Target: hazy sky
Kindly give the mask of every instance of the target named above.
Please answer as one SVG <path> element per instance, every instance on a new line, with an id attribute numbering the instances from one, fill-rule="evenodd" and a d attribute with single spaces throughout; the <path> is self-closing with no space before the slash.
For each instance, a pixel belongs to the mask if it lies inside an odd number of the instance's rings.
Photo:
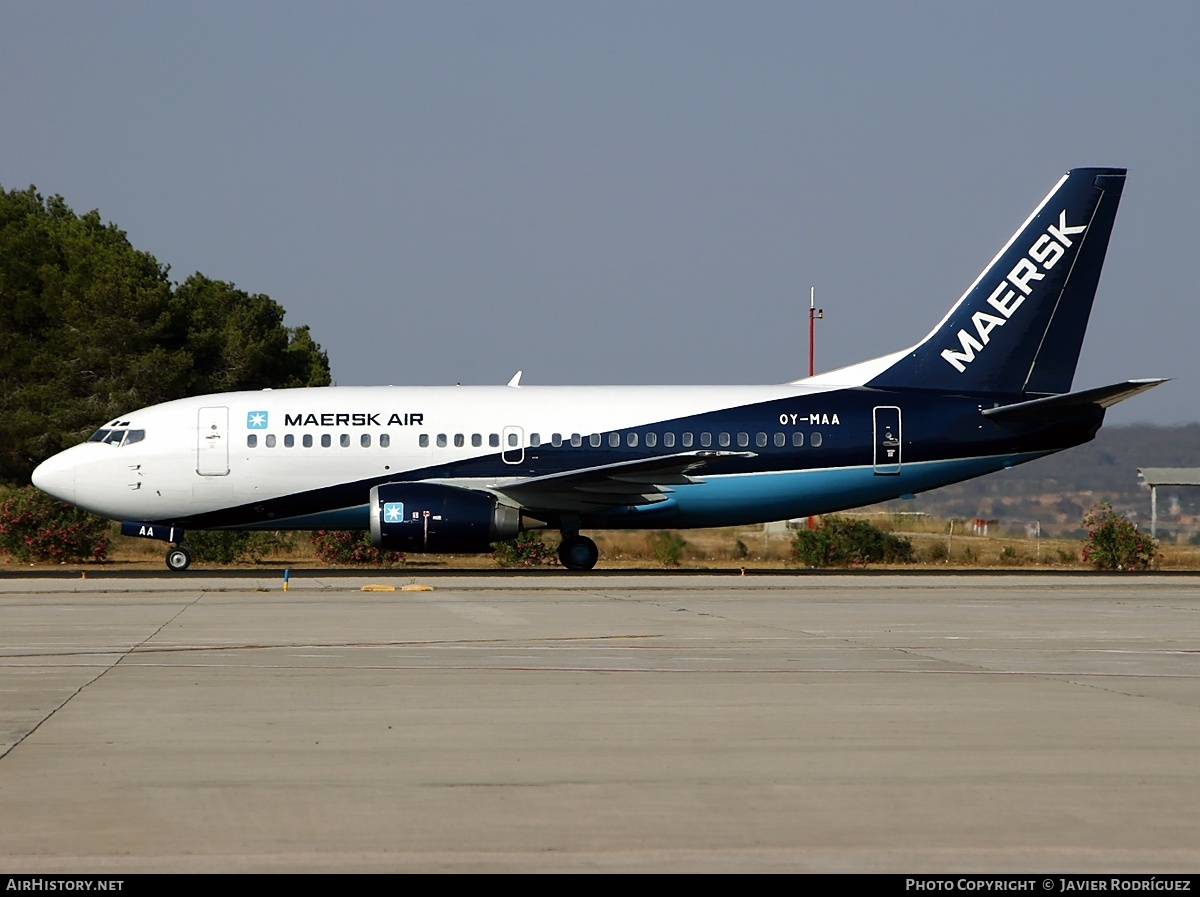
<path id="1" fill-rule="evenodd" d="M 807 292 L 813 284 L 827 317 L 817 325 L 817 369 L 826 370 L 902 348 L 924 336 L 1068 167 L 1121 166 L 1131 169 L 1075 384 L 1078 389 L 1136 377 L 1170 376 L 1176 381 L 1110 411 L 1109 421 L 1171 423 L 1200 420 L 1197 216 L 1200 212 L 1200 3 L 946 3 L 623 2 L 234 3 L 0 2 L 0 186 L 61 194 L 78 213 L 97 208 L 182 280 L 194 270 L 273 297 L 327 349 L 338 384 L 504 383 L 520 367 L 526 383 L 748 383 L 792 380 L 807 372 Z"/>

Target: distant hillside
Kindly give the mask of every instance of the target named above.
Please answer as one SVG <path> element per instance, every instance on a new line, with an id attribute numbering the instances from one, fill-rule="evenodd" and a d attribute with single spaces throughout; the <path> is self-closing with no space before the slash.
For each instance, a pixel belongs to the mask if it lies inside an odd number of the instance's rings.
<path id="1" fill-rule="evenodd" d="M 1093 442 L 1006 471 L 925 493 L 912 500 L 891 502 L 884 506 L 887 510 L 908 512 L 921 511 L 940 517 L 997 519 L 1003 524 L 1030 524 L 1039 520 L 1044 531 L 1074 531 L 1083 513 L 1095 503 L 1103 500 L 1148 526 L 1150 515 L 1150 491 L 1137 485 L 1137 469 L 1145 467 L 1200 467 L 1200 423 L 1166 428 L 1141 424 L 1103 428 Z M 1158 497 L 1159 534 L 1180 530 L 1185 536 L 1200 531 L 1200 488 L 1160 489 Z"/>

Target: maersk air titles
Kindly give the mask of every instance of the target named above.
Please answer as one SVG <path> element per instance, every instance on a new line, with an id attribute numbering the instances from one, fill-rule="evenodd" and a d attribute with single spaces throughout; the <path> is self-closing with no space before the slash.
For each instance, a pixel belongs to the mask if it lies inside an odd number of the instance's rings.
<path id="1" fill-rule="evenodd" d="M 184 534 L 188 529 L 368 529 L 376 546 L 407 551 L 481 551 L 530 527 L 560 530 L 559 559 L 568 569 L 589 570 L 599 558 L 596 545 L 581 530 L 739 525 L 832 512 L 907 495 L 1013 466 L 1088 441 L 1100 427 L 1107 407 L 1164 381 L 1136 380 L 1072 392 L 1072 380 L 1126 175 L 1122 168 L 1091 168 L 1068 171 L 931 333 L 909 349 L 829 373 L 780 385 L 751 387 L 521 387 L 519 373 L 504 387 L 348 387 L 232 393 L 188 398 L 131 412 L 103 426 L 87 441 L 47 460 L 34 471 L 34 483 L 48 493 L 123 523 L 123 533 L 169 541 L 168 566 L 179 571 L 191 563 Z"/>
<path id="2" fill-rule="evenodd" d="M 399 413 L 395 412 L 353 412 L 349 413 L 339 412 L 316 414 L 311 412 L 305 413 L 288 413 L 283 414 L 285 427 L 344 427 L 419 426 L 424 423 L 424 413 L 418 412 Z M 261 411 L 262 419 L 258 426 L 265 427 L 268 412 Z"/>

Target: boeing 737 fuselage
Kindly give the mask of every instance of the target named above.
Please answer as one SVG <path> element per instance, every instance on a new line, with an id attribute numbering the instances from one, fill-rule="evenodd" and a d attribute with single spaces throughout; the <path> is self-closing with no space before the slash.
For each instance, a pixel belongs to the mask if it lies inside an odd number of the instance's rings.
<path id="1" fill-rule="evenodd" d="M 369 529 L 376 547 L 413 552 L 480 552 L 526 529 L 548 527 L 563 533 L 558 557 L 569 569 L 588 570 L 597 562 L 597 545 L 580 530 L 730 526 L 828 513 L 916 493 L 1019 464 L 1093 439 L 1109 406 L 1164 381 L 1137 380 L 1071 393 L 1074 373 L 1125 177 L 1123 168 L 1068 171 L 932 332 L 911 349 L 818 376 L 774 386 L 520 387 L 518 374 L 506 387 L 340 387 L 229 393 L 183 399 L 132 412 L 101 427 L 88 441 L 48 459 L 33 472 L 34 483 L 45 492 L 98 514 L 123 521 L 123 532 L 177 543 L 167 554 L 168 567 L 184 570 L 191 560 L 182 537 L 188 529 Z"/>

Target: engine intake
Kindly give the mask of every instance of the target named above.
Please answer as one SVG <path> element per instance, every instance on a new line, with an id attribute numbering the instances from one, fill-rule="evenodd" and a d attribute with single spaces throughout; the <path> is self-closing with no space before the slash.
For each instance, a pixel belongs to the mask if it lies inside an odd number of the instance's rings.
<path id="1" fill-rule="evenodd" d="M 372 488 L 370 495 L 370 520 L 372 544 L 379 549 L 414 552 L 484 552 L 490 550 L 490 543 L 513 538 L 524 528 L 520 509 L 502 504 L 490 493 L 450 486 L 419 483 L 391 483 Z"/>

